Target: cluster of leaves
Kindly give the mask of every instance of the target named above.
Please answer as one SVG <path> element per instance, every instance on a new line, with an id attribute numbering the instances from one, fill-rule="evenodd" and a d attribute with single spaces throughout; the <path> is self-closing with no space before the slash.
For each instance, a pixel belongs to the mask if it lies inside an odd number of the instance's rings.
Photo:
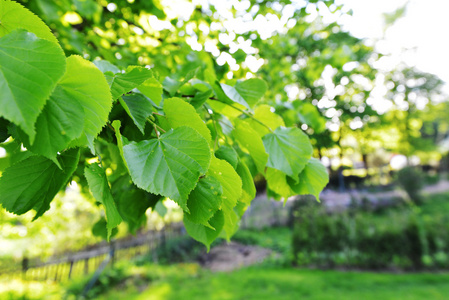
<path id="1" fill-rule="evenodd" d="M 129 224 L 130 231 L 134 231 L 142 225 L 148 208 L 152 208 L 164 198 L 171 198 L 183 209 L 185 229 L 194 238 L 208 246 L 220 235 L 228 239 L 236 232 L 240 219 L 256 194 L 253 177 L 259 174 L 265 177 L 273 194 L 286 197 L 296 194 L 312 194 L 317 197 L 328 181 L 326 168 L 316 159 L 312 158 L 313 149 L 307 135 L 296 127 L 285 127 L 282 117 L 274 113 L 272 107 L 259 103 L 267 89 L 267 83 L 257 78 L 240 81 L 220 82 L 212 65 L 204 53 L 199 53 L 197 59 L 191 59 L 178 73 L 163 77 L 153 70 L 139 66 L 129 66 L 124 70 L 105 60 L 89 61 L 77 55 L 66 57 L 59 43 L 42 20 L 14 1 L 0 0 L 0 107 L 0 118 L 1 147 L 7 150 L 7 156 L 1 159 L 0 202 L 5 209 L 16 214 L 22 214 L 32 209 L 36 211 L 35 220 L 47 211 L 53 198 L 71 179 L 89 188 L 93 196 L 105 209 L 108 239 L 113 229 L 123 220 Z"/>

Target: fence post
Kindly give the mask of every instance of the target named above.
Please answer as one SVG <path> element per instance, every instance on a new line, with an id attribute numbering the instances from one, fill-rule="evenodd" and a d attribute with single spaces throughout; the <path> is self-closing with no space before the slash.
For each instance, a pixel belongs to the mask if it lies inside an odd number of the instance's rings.
<path id="1" fill-rule="evenodd" d="M 72 270 L 73 270 L 74 261 L 72 258 L 70 261 L 70 266 L 68 275 L 68 279 L 71 279 Z"/>
<path id="2" fill-rule="evenodd" d="M 87 258 L 85 259 L 84 272 L 86 274 L 88 274 L 89 270 L 88 261 L 89 263 L 89 258 Z"/>
<path id="3" fill-rule="evenodd" d="M 113 268 L 115 261 L 115 243 L 116 242 L 112 241 L 110 243 L 110 251 L 109 255 L 110 254 L 111 261 L 111 265 Z"/>
<path id="4" fill-rule="evenodd" d="M 56 264 L 56 268 L 55 273 L 54 281 L 57 281 L 58 277 L 58 273 L 60 266 L 60 264 Z"/>
<path id="5" fill-rule="evenodd" d="M 162 250 L 163 248 L 165 252 L 166 248 L 166 235 L 165 228 L 161 230 L 161 244 Z"/>
<path id="6" fill-rule="evenodd" d="M 28 257 L 24 256 L 22 262 L 22 275 L 23 279 L 26 279 L 26 273 L 29 267 L 29 261 Z"/>

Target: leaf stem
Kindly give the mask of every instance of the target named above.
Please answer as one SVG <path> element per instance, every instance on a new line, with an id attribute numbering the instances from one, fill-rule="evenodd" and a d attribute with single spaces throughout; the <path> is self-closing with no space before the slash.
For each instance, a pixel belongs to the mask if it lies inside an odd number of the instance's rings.
<path id="1" fill-rule="evenodd" d="M 155 112 L 152 112 L 153 115 L 159 115 L 157 116 L 167 117 L 165 115 Z"/>
<path id="2" fill-rule="evenodd" d="M 257 119 L 251 114 L 241 109 L 236 107 L 231 104 L 227 103 L 223 103 L 239 111 L 247 116 L 253 120 L 266 128 L 272 133 L 274 133 L 274 132 L 270 127 L 263 123 L 259 120 Z"/>
<path id="3" fill-rule="evenodd" d="M 211 114 L 208 109 L 206 105 L 203 105 L 207 112 L 211 118 L 212 119 L 216 135 L 215 133 L 215 136 L 213 150 L 215 153 L 215 150 L 218 146 L 218 134 L 217 121 L 213 115 L 213 113 Z"/>
<path id="4" fill-rule="evenodd" d="M 241 109 L 236 107 L 229 103 L 221 102 L 222 103 L 227 105 L 234 109 L 239 111 L 255 121 L 256 122 L 268 129 L 271 133 L 275 133 L 274 132 L 270 127 L 263 123 L 259 120 L 249 113 Z M 218 101 L 220 100 L 214 97 L 210 97 L 210 100 Z M 195 97 L 192 95 L 182 95 L 182 97 Z"/>
<path id="5" fill-rule="evenodd" d="M 157 138 L 158 140 L 160 136 L 156 126 L 157 125 L 153 123 L 154 130 L 156 134 Z"/>
<path id="6" fill-rule="evenodd" d="M 107 126 L 115 133 L 116 133 L 116 131 L 114 127 L 113 128 L 109 122 L 107 122 Z"/>
<path id="7" fill-rule="evenodd" d="M 152 124 L 156 133 L 158 140 L 159 138 L 159 131 L 163 131 L 161 132 L 166 133 L 166 131 L 162 128 L 159 126 L 149 118 L 147 118 L 147 121 Z"/>

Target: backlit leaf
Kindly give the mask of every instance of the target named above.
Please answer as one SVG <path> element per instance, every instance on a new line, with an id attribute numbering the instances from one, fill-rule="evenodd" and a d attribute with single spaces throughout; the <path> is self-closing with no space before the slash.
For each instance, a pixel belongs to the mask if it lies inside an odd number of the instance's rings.
<path id="1" fill-rule="evenodd" d="M 90 190 L 97 201 L 103 204 L 105 211 L 107 224 L 107 228 L 108 232 L 107 239 L 109 240 L 113 228 L 117 227 L 121 223 L 122 219 L 117 209 L 109 187 L 109 184 L 107 179 L 106 174 L 103 168 L 96 164 L 92 164 L 85 167 L 84 173 L 88 183 Z"/>
<path id="2" fill-rule="evenodd" d="M 308 163 L 305 167 L 303 171 L 299 175 L 299 181 L 296 183 L 291 180 L 287 180 L 291 187 L 294 192 L 298 194 L 303 195 L 310 194 L 315 196 L 318 202 L 320 192 L 322 191 L 329 181 L 329 176 L 325 166 L 316 158 L 311 158 Z"/>
<path id="3" fill-rule="evenodd" d="M 237 226 L 238 219 L 233 209 L 236 205 L 242 193 L 242 180 L 232 166 L 227 162 L 214 157 L 212 157 L 208 175 L 216 178 L 221 184 L 223 189 L 222 202 L 222 210 L 224 214 L 224 229 L 226 238 L 229 240 L 231 236 L 235 233 Z"/>
<path id="4" fill-rule="evenodd" d="M 260 121 L 267 126 L 272 130 L 274 130 L 281 126 L 285 126 L 284 122 L 282 117 L 272 112 L 270 106 L 264 104 L 257 107 L 254 112 L 254 118 Z M 269 129 L 252 119 L 248 119 L 247 121 L 254 130 L 262 137 L 267 134 L 270 133 Z"/>
<path id="5" fill-rule="evenodd" d="M 254 182 L 254 180 L 248 168 L 244 162 L 240 160 L 237 165 L 236 171 L 237 173 L 240 177 L 242 181 L 242 194 L 239 200 L 239 201 L 244 203 L 246 204 L 250 204 L 253 199 L 255 198 L 256 194 L 256 188 Z"/>
<path id="6" fill-rule="evenodd" d="M 58 157 L 59 163 L 62 167 L 61 169 L 52 161 L 42 156 L 32 156 L 16 163 L 5 170 L 0 178 L 0 202 L 3 207 L 10 212 L 19 215 L 33 209 L 37 212 L 34 218 L 35 220 L 50 208 L 50 203 L 59 191 L 66 185 L 76 168 L 79 158 L 79 149 L 72 149 L 65 152 Z"/>
<path id="7" fill-rule="evenodd" d="M 215 156 L 220 159 L 227 161 L 234 169 L 236 169 L 239 161 L 239 158 L 237 152 L 232 148 L 228 146 L 222 146 L 215 152 Z"/>
<path id="8" fill-rule="evenodd" d="M 132 119 L 134 123 L 144 135 L 145 126 L 148 117 L 152 115 L 153 107 L 146 97 L 140 94 L 133 94 L 128 95 L 124 95 L 119 99 L 121 104 L 125 110 Z"/>
<path id="9" fill-rule="evenodd" d="M 23 29 L 33 33 L 39 38 L 45 39 L 50 41 L 54 43 L 58 43 L 57 39 L 51 32 L 50 28 L 38 17 L 18 3 L 14 1 L 6 0 L 0 0 L 0 38 L 7 34 L 17 29 Z"/>
<path id="10" fill-rule="evenodd" d="M 125 94 L 129 92 L 133 89 L 139 86 L 143 83 L 148 79 L 153 77 L 153 72 L 147 68 L 141 67 L 131 67 L 133 68 L 128 68 L 127 72 L 123 74 L 124 73 L 115 74 L 110 84 L 111 86 L 111 93 L 114 100 L 121 96 L 121 95 Z"/>
<path id="11" fill-rule="evenodd" d="M 313 150 L 307 135 L 297 128 L 291 128 L 279 127 L 272 133 L 267 134 L 263 138 L 263 143 L 268 154 L 269 154 L 267 166 L 281 171 L 291 177 L 296 181 L 298 180 L 298 175 L 304 168 L 311 157 Z"/>
<path id="12" fill-rule="evenodd" d="M 187 210 L 187 197 L 196 185 L 200 175 L 204 175 L 208 168 L 210 161 L 210 152 L 209 147 L 206 141 L 198 132 L 191 128 L 186 126 L 173 129 L 164 134 L 158 139 L 146 140 L 139 142 L 134 142 L 124 143 L 123 150 L 124 156 L 130 172 L 133 182 L 139 187 L 151 193 L 163 195 L 175 201 L 185 210 Z"/>
<path id="13" fill-rule="evenodd" d="M 264 146 L 262 139 L 259 134 L 254 131 L 246 122 L 240 121 L 242 122 L 237 122 L 233 135 L 243 151 L 247 152 L 253 159 L 256 165 L 259 172 L 263 173 L 269 158 Z"/>
<path id="14" fill-rule="evenodd" d="M 197 185 L 194 190 L 190 194 L 187 203 L 188 208 L 190 213 L 185 213 L 183 218 L 187 218 L 190 221 L 194 223 L 201 224 L 206 226 L 210 226 L 208 221 L 216 212 L 220 207 L 222 203 L 222 198 L 223 190 L 220 182 L 216 178 L 209 176 L 200 179 Z"/>
<path id="15" fill-rule="evenodd" d="M 76 76 L 69 76 L 59 83 L 73 89 L 67 96 L 71 97 L 79 102 L 84 109 L 85 118 L 83 132 L 81 137 L 71 144 L 71 146 L 82 146 L 89 145 L 92 149 L 94 140 L 108 120 L 108 116 L 112 106 L 112 99 L 107 82 L 101 71 L 92 63 L 79 56 L 73 56 L 67 57 L 67 68 L 71 74 L 76 74 Z"/>
<path id="16" fill-rule="evenodd" d="M 149 78 L 144 82 L 136 88 L 140 91 L 140 92 L 146 96 L 157 105 L 159 105 L 162 99 L 162 97 L 163 89 L 161 84 L 157 79 L 153 78 Z"/>
<path id="17" fill-rule="evenodd" d="M 39 38 L 32 33 L 21 30 L 17 30 L 0 38 L 0 115 L 19 126 L 28 134 L 31 142 L 34 142 L 35 132 L 34 125 L 46 101 L 55 87 L 59 79 L 63 76 L 66 69 L 66 60 L 62 49 L 56 44 L 48 40 Z"/>
<path id="18" fill-rule="evenodd" d="M 261 99 L 266 92 L 268 87 L 266 82 L 264 80 L 256 78 L 246 80 L 237 82 L 234 88 L 245 101 L 249 106 L 251 108 Z"/>
<path id="19" fill-rule="evenodd" d="M 200 117 L 193 106 L 188 103 L 182 99 L 174 97 L 174 98 L 164 99 L 164 105 L 163 109 L 166 117 L 169 123 L 172 128 L 177 128 L 181 126 L 186 126 L 190 127 L 194 129 L 204 137 L 209 144 L 211 141 L 211 135 L 209 130 L 206 125 Z"/>
<path id="20" fill-rule="evenodd" d="M 224 216 L 222 211 L 218 210 L 213 217 L 209 220 L 210 228 L 203 225 L 194 223 L 190 221 L 186 218 L 184 218 L 184 225 L 187 232 L 192 238 L 202 243 L 206 246 L 208 251 L 210 250 L 210 246 L 213 241 L 218 237 L 220 233 L 223 228 L 224 222 Z"/>
<path id="21" fill-rule="evenodd" d="M 77 73 L 79 70 L 75 63 L 78 59 L 68 58 L 67 70 L 50 97 L 36 123 L 36 137 L 33 145 L 26 145 L 31 151 L 45 156 L 55 161 L 56 154 L 67 147 L 72 140 L 80 137 L 83 132 L 84 124 L 86 123 L 85 116 L 88 111 L 84 109 L 83 104 L 87 95 L 92 92 L 92 87 L 84 85 L 78 80 L 79 74 Z M 93 98 L 97 93 L 93 93 Z"/>
<path id="22" fill-rule="evenodd" d="M 280 196 L 284 198 L 287 198 L 292 196 L 296 194 L 295 193 L 292 189 L 288 183 L 288 176 L 283 172 L 276 169 L 271 168 L 267 168 L 265 175 L 265 176 L 267 183 L 268 188 Z"/>

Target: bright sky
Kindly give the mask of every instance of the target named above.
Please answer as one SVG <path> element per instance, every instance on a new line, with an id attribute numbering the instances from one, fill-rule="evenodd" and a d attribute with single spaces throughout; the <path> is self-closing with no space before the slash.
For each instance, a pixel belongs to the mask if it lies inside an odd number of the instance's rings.
<path id="1" fill-rule="evenodd" d="M 449 0 L 336 0 L 336 4 L 344 4 L 354 12 L 352 17 L 341 17 L 337 14 L 331 14 L 323 4 L 319 5 L 320 10 L 323 14 L 325 22 L 337 21 L 354 35 L 360 38 L 367 38 L 377 41 L 376 46 L 377 50 L 384 54 L 389 54 L 375 67 L 388 70 L 393 68 L 402 61 L 423 71 L 435 74 L 447 83 L 444 90 L 449 94 L 449 40 L 447 31 L 449 27 Z M 232 53 L 241 47 L 248 55 L 246 63 L 254 73 L 259 69 L 263 61 L 259 61 L 254 57 L 250 41 L 246 44 L 241 41 L 234 42 L 235 34 L 253 30 L 257 30 L 262 38 L 267 38 L 294 25 L 287 22 L 296 7 L 303 7 L 308 3 L 303 0 L 294 0 L 291 6 L 273 5 L 274 10 L 282 11 L 282 18 L 270 13 L 266 17 L 258 16 L 253 22 L 248 22 L 257 11 L 239 14 L 234 20 L 230 10 L 233 6 L 244 11 L 250 4 L 249 0 L 162 0 L 163 4 L 172 8 L 167 12 L 170 17 L 184 15 L 187 20 L 195 5 L 201 5 L 204 9 L 208 7 L 209 2 L 214 4 L 222 17 L 232 19 L 224 24 L 230 34 L 221 33 L 219 38 L 222 43 L 229 45 Z M 227 62 L 233 71 L 239 68 L 229 53 L 220 53 L 214 44 L 199 45 L 194 35 L 188 38 L 188 42 L 194 50 L 202 50 L 204 45 L 206 50 L 217 56 L 217 62 L 221 65 Z M 400 19 L 386 31 L 383 13 L 391 13 L 408 2 L 408 6 L 404 17 Z M 153 28 L 172 26 L 168 21 L 159 21 L 154 17 L 150 22 Z M 317 14 L 315 10 L 306 9 L 310 13 L 309 20 L 315 18 Z"/>
<path id="2" fill-rule="evenodd" d="M 449 83 L 449 40 L 447 32 L 449 28 L 449 0 L 411 0 L 408 5 L 405 16 L 397 21 L 394 25 L 385 32 L 385 42 L 378 43 L 378 50 L 393 54 L 391 59 L 386 65 L 393 66 L 399 60 L 405 61 L 409 65 L 414 66 L 423 71 L 436 74 L 445 82 Z M 342 21 L 348 30 L 358 37 L 366 37 L 379 40 L 384 34 L 384 22 L 383 13 L 390 13 L 403 6 L 407 1 L 403 0 L 339 0 L 340 3 L 346 4 L 354 11 L 353 18 Z M 449 93 L 449 84 L 446 83 L 445 92 Z"/>

